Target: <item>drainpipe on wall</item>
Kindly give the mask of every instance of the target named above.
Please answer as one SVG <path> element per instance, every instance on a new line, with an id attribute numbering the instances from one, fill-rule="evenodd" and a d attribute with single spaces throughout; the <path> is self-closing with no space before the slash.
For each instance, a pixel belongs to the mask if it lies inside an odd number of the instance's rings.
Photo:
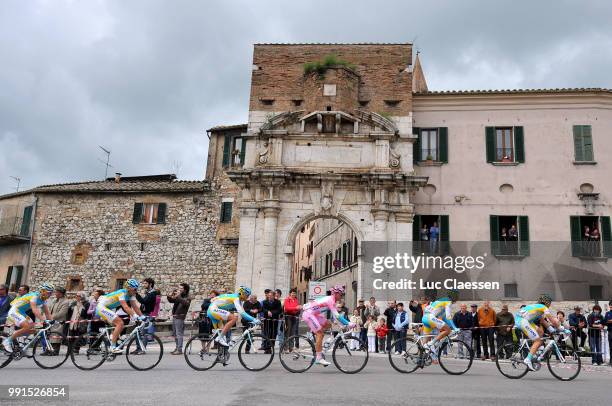
<path id="1" fill-rule="evenodd" d="M 30 284 L 29 278 L 30 274 L 29 270 L 31 261 L 33 242 L 35 226 L 36 226 L 36 220 L 37 208 L 38 198 L 39 197 L 35 196 L 33 208 L 32 221 L 30 228 L 30 236 L 28 250 L 27 263 L 25 269 L 25 274 L 24 283 Z"/>

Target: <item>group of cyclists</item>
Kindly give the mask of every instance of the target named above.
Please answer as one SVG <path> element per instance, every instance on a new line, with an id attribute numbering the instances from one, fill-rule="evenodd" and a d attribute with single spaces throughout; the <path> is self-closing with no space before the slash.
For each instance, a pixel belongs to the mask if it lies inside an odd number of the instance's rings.
<path id="1" fill-rule="evenodd" d="M 302 318 L 316 338 L 315 342 L 316 364 L 326 366 L 330 364 L 325 359 L 323 353 L 324 331 L 331 327 L 333 320 L 350 329 L 356 327 L 337 311 L 336 304 L 346 292 L 344 286 L 336 285 L 330 289 L 330 295 L 318 298 L 301 306 Z M 46 303 L 54 289 L 50 284 L 44 283 L 36 291 L 13 299 L 6 323 L 16 326 L 13 334 L 5 338 L 2 343 L 3 350 L 8 353 L 13 352 L 13 344 L 17 337 L 32 334 L 35 327 L 34 321 L 26 314 L 31 309 L 36 318 L 50 325 L 53 321 Z M 533 360 L 541 344 L 545 331 L 551 333 L 560 332 L 569 334 L 550 310 L 552 300 L 550 296 L 544 294 L 539 298 L 538 302 L 521 308 L 515 315 L 515 327 L 533 342 L 529 353 L 523 362 L 529 369 L 534 370 Z M 97 304 L 96 313 L 104 322 L 115 327 L 111 337 L 111 352 L 118 353 L 122 351 L 116 344 L 124 327 L 124 322 L 114 311 L 120 306 L 130 317 L 130 321 L 145 320 L 135 296 L 140 284 L 136 279 L 127 279 L 123 288 L 100 297 Z M 247 313 L 242 305 L 252 293 L 250 287 L 240 286 L 235 293 L 222 294 L 213 298 L 207 312 L 214 329 L 222 329 L 215 340 L 218 344 L 227 347 L 232 345 L 226 338 L 240 316 L 245 321 L 260 325 L 260 320 Z M 425 307 L 422 321 L 424 334 L 430 334 L 436 329 L 439 333 L 425 344 L 428 348 L 432 348 L 451 333 L 460 331 L 452 321 L 451 306 L 458 300 L 458 290 L 449 290 L 445 297 L 437 299 Z M 327 310 L 331 315 L 331 321 L 326 314 Z"/>

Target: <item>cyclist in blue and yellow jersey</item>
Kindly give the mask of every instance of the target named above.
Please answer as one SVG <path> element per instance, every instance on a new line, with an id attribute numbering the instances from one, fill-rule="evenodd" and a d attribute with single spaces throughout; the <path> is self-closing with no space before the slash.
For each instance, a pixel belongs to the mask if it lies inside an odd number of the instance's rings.
<path id="1" fill-rule="evenodd" d="M 458 290 L 447 290 L 447 296 L 434 301 L 425 307 L 422 320 L 423 324 L 423 334 L 430 334 L 433 330 L 438 329 L 439 333 L 434 339 L 426 343 L 427 347 L 431 348 L 438 342 L 449 335 L 451 332 L 451 328 L 454 332 L 459 330 L 455 325 L 452 319 L 452 315 L 451 308 L 452 304 L 456 302 L 458 298 Z"/>
<path id="2" fill-rule="evenodd" d="M 533 341 L 530 351 L 524 361 L 530 370 L 534 370 L 532 360 L 541 344 L 544 331 L 544 327 L 550 333 L 554 333 L 555 331 L 562 332 L 570 335 L 570 331 L 565 329 L 549 309 L 553 299 L 548 295 L 544 294 L 539 297 L 538 303 L 529 305 L 522 308 L 515 314 L 515 328 L 521 330 L 527 337 Z"/>
<path id="3" fill-rule="evenodd" d="M 34 330 L 34 321 L 25 313 L 31 309 L 36 319 L 43 320 L 49 323 L 53 323 L 51 315 L 46 305 L 46 301 L 50 296 L 54 289 L 50 284 L 45 283 L 40 286 L 38 291 L 28 293 L 22 296 L 17 297 L 10 303 L 11 307 L 8 313 L 7 324 L 13 324 L 16 328 L 13 334 L 3 340 L 2 344 L 6 352 L 12 352 L 12 344 L 13 340 L 20 336 L 31 334 Z M 43 311 L 46 319 L 43 318 Z"/>
<path id="4" fill-rule="evenodd" d="M 96 310 L 96 314 L 107 323 L 115 326 L 111 338 L 111 347 L 110 352 L 122 353 L 122 349 L 117 349 L 117 341 L 124 327 L 124 321 L 113 311 L 120 306 L 130 316 L 130 320 L 138 319 L 143 320 L 147 318 L 141 314 L 140 306 L 135 296 L 140 283 L 134 279 L 128 279 L 124 284 L 124 288 L 102 296 L 98 300 Z"/>
<path id="5" fill-rule="evenodd" d="M 236 323 L 239 316 L 231 312 L 236 311 L 247 322 L 257 324 L 261 321 L 248 314 L 244 309 L 241 302 L 245 302 L 251 294 L 251 289 L 244 286 L 240 286 L 236 293 L 224 294 L 212 298 L 207 314 L 212 323 L 214 329 L 218 329 L 223 326 L 222 332 L 214 340 L 224 346 L 228 347 L 229 345 L 226 340 L 226 335 Z"/>

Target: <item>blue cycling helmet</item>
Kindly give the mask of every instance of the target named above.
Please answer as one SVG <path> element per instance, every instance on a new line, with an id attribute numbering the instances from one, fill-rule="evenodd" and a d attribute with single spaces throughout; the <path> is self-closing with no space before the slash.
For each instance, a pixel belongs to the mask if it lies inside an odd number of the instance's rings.
<path id="1" fill-rule="evenodd" d="M 245 286 L 240 285 L 237 291 L 239 295 L 248 297 L 249 296 L 250 296 L 252 292 L 250 288 Z"/>
<path id="2" fill-rule="evenodd" d="M 48 283 L 44 283 L 40 285 L 39 290 L 39 291 L 43 291 L 52 292 L 54 291 L 54 289 L 52 285 Z"/>
<path id="3" fill-rule="evenodd" d="M 124 287 L 127 288 L 138 289 L 140 285 L 139 286 L 139 282 L 135 279 L 129 279 L 125 282 Z"/>

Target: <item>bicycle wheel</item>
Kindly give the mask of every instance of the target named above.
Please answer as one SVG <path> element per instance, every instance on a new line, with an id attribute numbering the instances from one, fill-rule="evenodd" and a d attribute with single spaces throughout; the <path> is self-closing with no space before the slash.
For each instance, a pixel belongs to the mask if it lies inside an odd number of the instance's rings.
<path id="1" fill-rule="evenodd" d="M 64 335 L 58 332 L 46 332 L 46 333 L 37 337 L 33 345 L 32 355 L 35 363 L 40 367 L 44 369 L 54 369 L 62 365 L 67 359 L 70 353 L 69 343 Z"/>
<path id="2" fill-rule="evenodd" d="M 332 358 L 334 363 L 339 370 L 344 373 L 353 374 L 360 372 L 367 364 L 369 357 L 368 349 L 366 344 L 358 338 L 351 336 L 347 336 L 346 333 L 338 333 L 341 334 L 345 334 L 344 340 L 337 338 L 335 341 L 332 351 Z"/>
<path id="3" fill-rule="evenodd" d="M 567 348 L 562 349 L 558 348 L 562 358 L 559 358 L 558 354 L 554 351 L 549 353 L 547 361 L 548 369 L 554 377 L 562 381 L 570 381 L 574 379 L 579 375 L 581 368 L 581 360 L 579 355 L 571 349 Z"/>
<path id="4" fill-rule="evenodd" d="M 291 373 L 301 373 L 306 371 L 311 368 L 315 361 L 315 346 L 312 340 L 303 335 L 295 335 L 286 339 L 279 353 L 279 358 L 282 366 Z"/>
<path id="5" fill-rule="evenodd" d="M 99 334 L 89 333 L 84 333 L 71 341 L 71 346 L 70 355 L 72 363 L 79 369 L 84 370 L 94 370 L 103 364 L 106 360 L 109 344 L 105 336 Z"/>
<path id="6" fill-rule="evenodd" d="M 510 344 L 507 344 L 497 350 L 496 365 L 501 374 L 511 379 L 519 379 L 523 377 L 528 373 L 529 369 L 523 362 L 529 352 L 529 348 L 525 346 L 519 349 L 519 345 L 514 343 Z"/>
<path id="7" fill-rule="evenodd" d="M 471 347 L 461 340 L 455 339 L 450 340 L 445 340 L 441 345 L 438 351 L 438 358 L 440 366 L 446 373 L 453 375 L 459 375 L 463 374 L 469 370 L 472 364 L 474 355 Z"/>
<path id="8" fill-rule="evenodd" d="M 194 336 L 187 341 L 184 350 L 184 357 L 188 365 L 195 370 L 200 371 L 204 371 L 213 367 L 218 361 L 219 351 L 221 347 L 213 341 L 212 337 L 206 334 L 207 335 L 202 335 Z"/>
<path id="9" fill-rule="evenodd" d="M 274 357 L 274 342 L 260 334 L 254 334 L 245 337 L 241 342 L 238 349 L 238 357 L 240 362 L 245 369 L 252 371 L 260 371 L 268 367 L 271 363 Z"/>
<path id="10" fill-rule="evenodd" d="M 12 355 L 4 350 L 4 348 L 0 348 L 0 369 L 5 367 L 6 366 L 13 360 Z M 2 341 L 9 336 L 9 334 L 1 331 L 0 336 L 0 342 Z"/>
<path id="11" fill-rule="evenodd" d="M 139 332 L 129 340 L 126 349 L 126 358 L 129 365 L 133 368 L 140 371 L 144 371 L 152 369 L 158 365 L 163 356 L 163 344 L 160 338 L 154 334 L 141 335 Z M 150 337 L 151 341 L 147 342 L 147 336 Z"/>
<path id="12" fill-rule="evenodd" d="M 423 350 L 415 339 L 407 337 L 405 338 L 394 341 L 390 348 L 389 355 L 389 361 L 392 367 L 397 371 L 401 373 L 412 373 L 421 365 L 423 357 Z"/>

